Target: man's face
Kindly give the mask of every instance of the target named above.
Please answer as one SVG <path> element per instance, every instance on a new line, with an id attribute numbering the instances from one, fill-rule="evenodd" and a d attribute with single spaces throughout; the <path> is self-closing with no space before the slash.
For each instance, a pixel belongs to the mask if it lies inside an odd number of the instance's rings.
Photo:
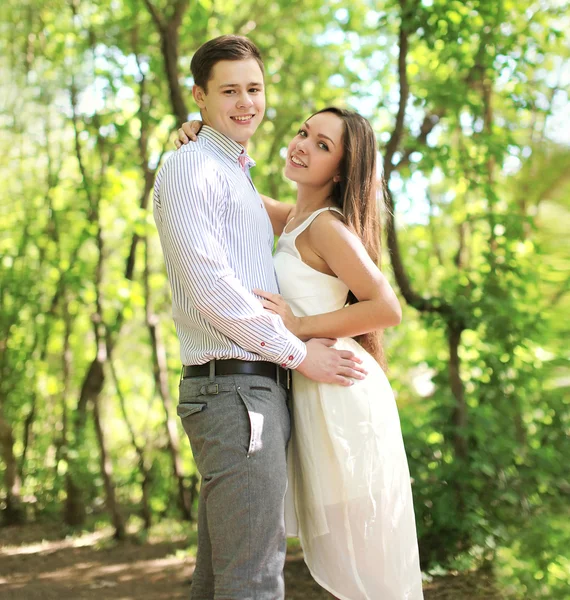
<path id="1" fill-rule="evenodd" d="M 208 125 L 246 147 L 248 142 L 263 119 L 265 108 L 265 95 L 263 75 L 260 67 L 255 58 L 245 60 L 231 61 L 221 61 L 215 64 L 212 70 L 211 77 L 207 85 L 207 94 L 201 87 L 194 85 L 193 90 L 194 98 L 200 108 L 204 124 Z"/>

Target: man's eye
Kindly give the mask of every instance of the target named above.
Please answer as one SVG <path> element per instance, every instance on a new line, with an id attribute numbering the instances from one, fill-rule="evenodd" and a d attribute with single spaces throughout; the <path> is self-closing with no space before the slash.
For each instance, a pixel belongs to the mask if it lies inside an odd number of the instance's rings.
<path id="1" fill-rule="evenodd" d="M 259 88 L 253 88 L 249 90 L 251 93 L 257 93 L 261 91 Z"/>
<path id="2" fill-rule="evenodd" d="M 224 93 L 228 95 L 230 94 L 234 94 L 235 92 L 235 90 L 225 90 L 225 92 Z"/>

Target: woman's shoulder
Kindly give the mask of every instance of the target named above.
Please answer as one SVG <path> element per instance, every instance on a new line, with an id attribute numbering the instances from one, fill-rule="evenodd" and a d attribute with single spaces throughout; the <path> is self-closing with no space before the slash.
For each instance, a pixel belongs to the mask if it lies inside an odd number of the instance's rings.
<path id="1" fill-rule="evenodd" d="M 345 218 L 341 211 L 337 209 L 329 208 L 328 210 L 324 210 L 315 216 L 312 221 L 309 231 L 310 234 L 319 236 L 326 235 L 338 235 L 350 231 Z"/>
<path id="2" fill-rule="evenodd" d="M 332 253 L 352 251 L 356 252 L 362 247 L 362 243 L 360 239 L 346 221 L 344 215 L 336 211 L 328 210 L 318 215 L 309 229 L 309 243 L 320 256 Z"/>

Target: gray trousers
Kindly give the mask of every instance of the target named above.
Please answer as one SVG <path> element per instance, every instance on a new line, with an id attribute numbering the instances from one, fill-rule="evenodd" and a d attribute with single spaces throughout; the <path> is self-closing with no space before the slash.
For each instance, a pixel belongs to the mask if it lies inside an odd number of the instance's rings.
<path id="1" fill-rule="evenodd" d="M 198 525 L 198 550 L 190 597 L 195 600 L 282 600 L 284 596 L 283 570 L 286 551 L 284 520 L 284 497 L 286 489 L 286 446 L 291 432 L 286 389 L 266 377 L 245 375 L 185 378 L 180 383 L 180 400 L 178 412 L 190 441 L 195 461 L 202 478 L 199 500 Z"/>

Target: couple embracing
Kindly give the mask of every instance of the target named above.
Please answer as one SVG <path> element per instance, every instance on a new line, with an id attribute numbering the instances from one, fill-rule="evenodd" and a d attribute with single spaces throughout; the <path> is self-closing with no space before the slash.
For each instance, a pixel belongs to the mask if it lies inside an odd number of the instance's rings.
<path id="1" fill-rule="evenodd" d="M 221 36 L 202 45 L 192 59 L 193 95 L 204 122 L 198 133 L 186 123 L 179 135 L 183 146 L 167 160 L 156 180 L 153 208 L 172 292 L 173 316 L 181 347 L 182 373 L 178 410 L 202 478 L 198 515 L 198 550 L 191 594 L 192 600 L 282 600 L 285 596 L 283 574 L 287 535 L 299 537 L 310 572 L 319 584 L 340 600 L 421 600 L 422 592 L 410 481 L 395 399 L 381 366 L 381 330 L 399 323 L 402 311 L 392 289 L 378 268 L 380 231 L 376 197 L 376 139 L 368 121 L 353 112 L 329 107 L 307 118 L 287 148 L 285 176 L 297 184 L 297 205 L 284 204 L 259 195 L 249 175 L 254 162 L 247 153 L 248 143 L 261 122 L 265 111 L 264 67 L 257 47 L 244 36 Z M 274 235 L 281 236 L 272 257 Z"/>

